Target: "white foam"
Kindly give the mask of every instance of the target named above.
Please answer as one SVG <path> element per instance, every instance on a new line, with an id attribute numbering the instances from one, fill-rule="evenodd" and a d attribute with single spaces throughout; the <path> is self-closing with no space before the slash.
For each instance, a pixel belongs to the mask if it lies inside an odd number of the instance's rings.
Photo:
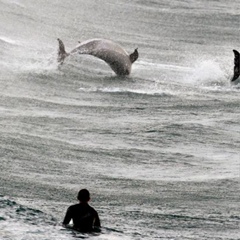
<path id="1" fill-rule="evenodd" d="M 135 94 L 152 95 L 158 95 L 167 96 L 174 95 L 174 93 L 170 91 L 164 91 L 160 89 L 140 89 L 124 88 L 116 87 L 96 88 L 87 88 L 83 87 L 78 89 L 80 90 L 78 91 L 85 92 L 94 92 L 111 93 L 130 93 Z"/>
<path id="2" fill-rule="evenodd" d="M 15 45 L 19 43 L 17 41 L 10 38 L 4 36 L 0 36 L 0 40 L 7 43 Z"/>
<path id="3" fill-rule="evenodd" d="M 13 4 L 18 6 L 22 8 L 26 7 L 25 6 L 20 0 L 2 0 L 3 3 L 9 4 Z"/>
<path id="4" fill-rule="evenodd" d="M 148 68 L 150 67 L 158 69 L 162 69 L 176 71 L 191 71 L 191 68 L 190 67 L 175 65 L 169 64 L 157 63 L 151 62 L 147 60 L 143 61 L 145 60 L 140 60 L 136 62 L 137 65 L 142 67 L 146 67 Z"/>
<path id="5" fill-rule="evenodd" d="M 191 70 L 189 75 L 186 79 L 187 82 L 195 84 L 200 84 L 219 83 L 226 83 L 227 81 L 225 72 L 222 69 L 219 63 L 213 60 L 209 60 L 203 60 L 195 64 L 195 67 Z"/>

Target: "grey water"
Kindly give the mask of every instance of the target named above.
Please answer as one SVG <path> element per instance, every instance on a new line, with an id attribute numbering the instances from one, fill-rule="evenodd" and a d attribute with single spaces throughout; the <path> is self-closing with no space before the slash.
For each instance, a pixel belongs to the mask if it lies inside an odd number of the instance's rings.
<path id="1" fill-rule="evenodd" d="M 233 49 L 240 50 L 240 6 L 239 1 L 209 0 L 187 1 L 173 0 L 153 0 L 149 1 L 135 0 L 90 0 L 86 1 L 40 0 L 0 0 L 0 177 L 0 239 L 7 240 L 61 240 L 81 238 L 94 239 L 154 239 L 235 240 L 240 239 L 240 192 L 240 123 L 240 85 L 231 85 L 230 80 L 233 74 Z M 82 55 L 69 57 L 60 68 L 57 64 L 57 38 L 62 38 L 68 52 L 81 41 L 93 38 L 109 39 L 120 44 L 129 54 L 138 47 L 140 57 L 133 65 L 131 76 L 125 78 L 116 76 L 105 62 L 90 56 Z M 99 213 L 103 227 L 102 234 L 84 235 L 68 231 L 60 226 L 68 206 L 77 202 L 76 195 L 80 188 L 88 188 L 91 193 L 91 204 Z"/>

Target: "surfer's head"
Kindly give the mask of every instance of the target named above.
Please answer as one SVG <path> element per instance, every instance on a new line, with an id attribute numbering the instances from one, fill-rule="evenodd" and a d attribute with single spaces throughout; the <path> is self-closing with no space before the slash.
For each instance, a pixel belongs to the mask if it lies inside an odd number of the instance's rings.
<path id="1" fill-rule="evenodd" d="M 90 199 L 90 194 L 88 190 L 86 189 L 81 189 L 78 193 L 77 199 L 81 202 L 88 202 Z"/>

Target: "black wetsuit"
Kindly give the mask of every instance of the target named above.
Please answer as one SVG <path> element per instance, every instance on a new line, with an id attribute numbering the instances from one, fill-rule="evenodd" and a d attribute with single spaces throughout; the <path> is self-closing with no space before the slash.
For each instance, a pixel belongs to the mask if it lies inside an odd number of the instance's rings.
<path id="1" fill-rule="evenodd" d="M 81 232 L 85 232 L 100 231 L 100 220 L 98 214 L 94 208 L 88 205 L 88 203 L 78 203 L 80 204 L 73 205 L 69 207 L 66 213 L 63 223 L 65 225 L 69 224 L 70 221 L 73 220 L 73 228 Z"/>

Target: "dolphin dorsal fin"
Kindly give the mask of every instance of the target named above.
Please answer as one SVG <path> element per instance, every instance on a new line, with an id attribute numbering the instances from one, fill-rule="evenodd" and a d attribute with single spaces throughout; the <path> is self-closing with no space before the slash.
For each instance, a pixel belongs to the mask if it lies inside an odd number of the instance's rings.
<path id="1" fill-rule="evenodd" d="M 233 82 L 234 81 L 240 76 L 240 55 L 238 51 L 237 50 L 233 50 L 235 58 L 234 59 L 234 75 L 231 81 Z"/>
<path id="2" fill-rule="evenodd" d="M 139 57 L 138 48 L 136 48 L 133 53 L 132 52 L 129 56 L 131 63 L 134 63 L 138 58 Z"/>
<path id="3" fill-rule="evenodd" d="M 70 54 L 66 53 L 64 44 L 63 44 L 62 40 L 58 38 L 57 41 L 58 39 L 59 44 L 58 55 L 58 59 L 57 59 L 60 64 L 62 64 L 64 60 L 64 59 Z"/>

